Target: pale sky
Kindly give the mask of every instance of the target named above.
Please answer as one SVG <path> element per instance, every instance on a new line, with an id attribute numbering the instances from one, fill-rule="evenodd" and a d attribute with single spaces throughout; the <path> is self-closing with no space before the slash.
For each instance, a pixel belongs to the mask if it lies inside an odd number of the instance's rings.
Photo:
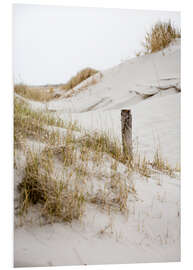
<path id="1" fill-rule="evenodd" d="M 142 49 L 141 43 L 144 39 L 146 31 L 150 29 L 152 25 L 158 21 L 167 21 L 170 19 L 173 24 L 180 28 L 180 12 L 152 11 L 145 11 L 122 9 L 82 8 L 74 8 L 50 6 L 14 4 L 13 9 L 13 63 L 14 81 L 37 85 L 42 84 L 63 83 L 83 68 L 90 67 L 101 70 L 114 66 L 125 60 L 134 56 L 136 52 Z"/>

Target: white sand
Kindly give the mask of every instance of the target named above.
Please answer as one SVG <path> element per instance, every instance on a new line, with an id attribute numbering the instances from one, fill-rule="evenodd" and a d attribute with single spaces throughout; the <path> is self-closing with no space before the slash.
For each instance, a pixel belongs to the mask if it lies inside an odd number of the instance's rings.
<path id="1" fill-rule="evenodd" d="M 56 224 L 42 226 L 30 224 L 15 228 L 14 254 L 15 266 L 40 266 L 94 264 L 121 263 L 180 261 L 180 174 L 175 179 L 163 174 L 156 173 L 147 179 L 136 174 L 132 177 L 137 193 L 137 198 L 130 196 L 128 202 L 128 217 L 115 213 L 109 214 L 88 203 L 85 214 L 81 221 L 70 224 Z M 78 120 L 83 127 L 90 130 L 97 130 L 107 131 L 121 140 L 120 110 L 124 108 L 131 108 L 133 120 L 133 130 L 134 148 L 138 147 L 141 153 L 147 156 L 151 160 L 156 149 L 159 145 L 163 156 L 173 166 L 180 162 L 180 94 L 173 87 L 180 85 L 180 41 L 179 41 L 161 52 L 132 59 L 104 72 L 101 81 L 69 99 L 60 98 L 46 104 L 49 110 L 56 110 L 56 114 L 63 119 L 69 119 Z M 31 106 L 36 109 L 44 108 L 41 103 L 30 102 Z M 154 97 L 144 98 L 144 94 L 150 94 L 155 93 Z M 22 176 L 22 171 L 16 178 L 17 183 Z M 165 87 L 169 90 L 159 91 L 159 87 Z M 84 113 L 76 114 L 84 111 Z"/>

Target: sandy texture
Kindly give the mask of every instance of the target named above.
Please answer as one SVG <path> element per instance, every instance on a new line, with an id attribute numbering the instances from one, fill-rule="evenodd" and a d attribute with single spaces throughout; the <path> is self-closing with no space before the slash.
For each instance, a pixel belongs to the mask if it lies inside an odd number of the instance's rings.
<path id="1" fill-rule="evenodd" d="M 128 198 L 128 215 L 124 216 L 118 213 L 108 214 L 93 204 L 87 204 L 85 214 L 80 221 L 64 224 L 57 223 L 40 226 L 39 224 L 25 224 L 20 227 L 15 227 L 14 244 L 14 266 L 43 266 L 96 264 L 180 261 L 180 176 L 178 172 L 174 178 L 162 173 L 152 174 L 150 178 L 145 178 L 136 173 L 131 176 L 136 188 L 137 195 Z M 89 86 L 79 91 L 80 86 L 77 86 L 70 98 L 65 98 L 65 94 L 61 91 L 61 97 L 46 104 L 46 110 L 50 110 L 55 115 L 65 120 L 77 120 L 86 129 L 91 131 L 95 130 L 106 131 L 119 139 L 121 144 L 121 128 L 120 110 L 124 108 L 131 108 L 133 120 L 133 129 L 134 149 L 138 148 L 140 153 L 152 160 L 155 149 L 159 148 L 164 158 L 173 166 L 180 162 L 180 40 L 166 49 L 154 54 L 131 59 L 111 69 L 105 71 L 97 84 Z M 29 104 L 35 109 L 45 109 L 45 104 L 30 101 Z M 22 170 L 16 170 L 15 183 L 19 182 L 22 177 Z M 21 164 L 25 163 L 22 153 L 18 153 Z M 34 146 L 34 142 L 28 142 L 30 147 Z M 124 174 L 124 168 L 122 168 L 120 173 Z"/>

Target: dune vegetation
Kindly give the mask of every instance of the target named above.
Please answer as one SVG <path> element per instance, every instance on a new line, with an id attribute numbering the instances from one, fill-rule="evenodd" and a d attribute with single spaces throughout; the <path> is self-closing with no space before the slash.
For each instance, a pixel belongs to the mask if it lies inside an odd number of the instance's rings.
<path id="1" fill-rule="evenodd" d="M 50 86 L 45 87 L 35 86 L 29 86 L 23 83 L 19 83 L 14 85 L 14 92 L 24 97 L 25 98 L 36 101 L 43 102 L 47 102 L 51 100 L 55 97 L 53 89 L 53 87 L 48 87 Z"/>
<path id="2" fill-rule="evenodd" d="M 24 174 L 20 182 L 17 187 L 19 194 L 19 205 L 17 213 L 23 218 L 30 207 L 34 205 L 40 205 L 39 215 L 44 218 L 46 222 L 55 222 L 59 221 L 70 222 L 74 219 L 80 219 L 84 212 L 86 203 L 93 203 L 108 211 L 119 211 L 125 214 L 127 213 L 127 201 L 129 194 L 136 195 L 135 187 L 132 181 L 131 174 L 134 172 L 148 179 L 156 170 L 174 177 L 176 169 L 171 167 L 167 162 L 162 159 L 158 151 L 155 152 L 154 160 L 151 162 L 144 157 L 141 157 L 139 153 L 135 153 L 132 160 L 123 154 L 121 145 L 112 135 L 105 133 L 87 131 L 80 127 L 77 123 L 70 122 L 65 122 L 55 117 L 44 111 L 34 111 L 23 101 L 15 97 L 14 116 L 14 135 L 15 151 L 14 165 L 16 169 L 19 167 L 17 154 L 18 149 L 24 153 L 26 161 L 24 168 Z M 32 140 L 38 143 L 42 143 L 44 147 L 40 153 L 31 150 L 28 146 L 28 140 Z M 101 188 L 96 192 L 94 187 L 99 181 Z M 58 129 L 63 129 L 62 135 Z"/>
<path id="3" fill-rule="evenodd" d="M 116 141 L 106 134 L 94 133 L 92 134 L 82 130 L 82 136 L 77 138 L 73 135 L 80 130 L 76 123 L 70 122 L 67 124 L 43 112 L 36 112 L 32 110 L 22 101 L 15 98 L 14 127 L 14 132 L 15 152 L 19 149 L 25 153 L 26 162 L 24 170 L 24 175 L 17 188 L 20 195 L 18 214 L 22 216 L 26 214 L 29 207 L 36 204 L 41 206 L 41 214 L 48 222 L 63 221 L 70 221 L 81 217 L 83 213 L 84 209 L 83 205 L 87 202 L 94 203 L 105 208 L 116 208 L 123 212 L 126 211 L 126 203 L 129 193 L 135 191 L 133 185 L 129 186 L 126 183 L 127 178 L 116 171 L 120 160 L 124 158 L 120 147 Z M 45 147 L 43 151 L 39 154 L 31 151 L 27 145 L 27 140 L 31 139 L 43 143 Z M 102 175 L 105 180 L 101 192 L 96 194 L 92 192 L 93 184 L 90 178 L 96 178 Z M 60 135 L 57 130 L 48 130 L 45 126 L 59 127 L 64 129 L 64 135 Z M 111 169 L 111 174 L 104 173 L 103 166 L 104 162 L 108 162 Z M 62 176 L 58 177 L 58 173 L 55 167 L 56 163 L 62 166 Z M 14 165 L 17 169 L 18 158 L 16 153 L 15 156 Z M 128 168 L 128 178 L 130 173 L 130 168 Z"/>
<path id="4" fill-rule="evenodd" d="M 79 84 L 83 81 L 99 72 L 99 71 L 92 68 L 88 68 L 90 67 L 86 68 L 85 68 L 80 71 L 67 82 L 66 84 L 62 85 L 62 89 L 67 91 L 68 90 L 69 90 L 73 88 Z M 95 83 L 95 81 L 92 82 Z"/>
<path id="5" fill-rule="evenodd" d="M 136 56 L 101 72 L 91 68 L 84 68 L 64 84 L 29 85 L 22 83 L 14 85 L 14 221 L 14 267 L 37 266 L 86 265 L 93 264 L 180 261 L 180 255 L 180 102 L 181 90 L 180 57 L 181 53 L 180 32 L 170 21 L 165 23 L 157 22 L 145 36 L 144 51 L 139 52 Z M 130 110 L 132 116 L 124 123 L 122 110 Z M 128 140 L 123 137 L 127 130 Z"/>
<path id="6" fill-rule="evenodd" d="M 145 49 L 145 54 L 153 53 L 161 50 L 165 48 L 173 41 L 177 38 L 181 38 L 181 34 L 179 29 L 178 29 L 173 25 L 172 25 L 171 21 L 167 21 L 169 22 L 158 22 L 154 25 L 152 27 L 150 31 L 146 33 L 145 40 L 142 44 Z"/>

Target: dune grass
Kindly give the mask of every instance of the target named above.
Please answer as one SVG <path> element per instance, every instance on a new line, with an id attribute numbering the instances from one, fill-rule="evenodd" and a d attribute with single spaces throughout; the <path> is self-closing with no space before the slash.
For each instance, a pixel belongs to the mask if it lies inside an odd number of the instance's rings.
<path id="1" fill-rule="evenodd" d="M 24 216 L 32 205 L 39 205 L 41 210 L 41 216 L 45 218 L 48 223 L 57 221 L 70 222 L 74 219 L 79 219 L 83 215 L 85 202 L 95 204 L 103 209 L 116 209 L 124 213 L 127 207 L 127 200 L 129 193 L 134 191 L 120 173 L 116 171 L 114 161 L 111 166 L 113 173 L 111 176 L 104 174 L 103 169 L 104 163 L 108 160 L 120 160 L 122 155 L 120 147 L 118 143 L 106 134 L 102 134 L 95 132 L 91 134 L 83 130 L 82 137 L 75 139 L 74 132 L 78 128 L 72 121 L 67 124 L 46 114 L 45 112 L 37 112 L 30 109 L 28 105 L 24 102 L 15 97 L 14 116 L 14 137 L 15 149 L 18 149 L 19 145 L 24 145 L 26 158 L 27 161 L 24 170 L 24 176 L 18 186 L 18 190 L 20 195 L 19 214 Z M 45 147 L 41 154 L 35 153 L 28 148 L 25 143 L 25 138 L 32 138 L 39 142 L 43 142 Z M 93 178 L 100 179 L 101 177 L 107 181 L 102 183 L 104 183 L 103 190 L 94 194 L 90 185 Z M 59 134 L 55 131 L 50 133 L 45 127 L 45 125 L 52 125 L 64 128 L 64 135 Z M 54 163 L 60 163 L 63 168 L 63 176 L 58 179 L 58 170 L 54 170 Z M 14 163 L 17 163 L 14 158 Z M 108 187 L 105 185 L 109 183 Z"/>
<path id="2" fill-rule="evenodd" d="M 41 216 L 45 218 L 48 223 L 61 221 L 66 222 L 70 222 L 74 219 L 79 219 L 84 213 L 84 206 L 85 202 L 94 204 L 103 209 L 110 211 L 120 211 L 125 214 L 127 210 L 127 199 L 130 193 L 136 192 L 129 180 L 130 175 L 128 172 L 128 178 L 120 175 L 115 169 L 117 166 L 111 160 L 112 175 L 105 174 L 103 168 L 105 162 L 112 159 L 107 157 L 110 155 L 118 158 L 120 154 L 119 149 L 114 142 L 110 142 L 109 138 L 103 135 L 95 134 L 87 136 L 83 136 L 84 140 L 74 139 L 72 129 L 69 129 L 64 138 L 60 140 L 63 145 L 53 145 L 47 144 L 41 154 L 34 153 L 29 150 L 27 152 L 27 162 L 25 168 L 25 174 L 18 188 L 20 196 L 19 215 L 25 215 L 30 206 L 37 204 L 41 206 Z M 98 179 L 103 179 L 103 189 L 98 192 L 93 192 L 93 178 Z M 54 171 L 54 164 L 58 163 L 62 165 L 63 169 L 63 176 L 58 177 L 58 169 Z"/>
<path id="3" fill-rule="evenodd" d="M 180 30 L 179 30 L 173 25 L 172 25 L 171 21 L 167 21 L 169 22 L 158 22 L 152 27 L 150 31 L 146 33 L 145 40 L 142 44 L 145 49 L 145 54 L 153 53 L 161 50 L 165 48 L 173 41 L 177 38 L 181 38 L 181 35 Z"/>
<path id="4" fill-rule="evenodd" d="M 150 163 L 144 155 L 143 159 L 139 154 L 137 155 L 136 155 L 134 164 L 134 168 L 136 171 L 137 172 L 142 176 L 148 178 L 151 176 L 152 172 L 151 168 Z"/>
<path id="5" fill-rule="evenodd" d="M 92 77 L 88 80 L 83 81 L 83 82 L 76 90 L 73 88 L 66 92 L 68 93 L 65 94 L 65 98 L 72 98 L 70 97 L 75 96 L 77 95 L 84 90 L 88 89 L 89 87 L 94 85 L 98 83 L 101 79 L 103 75 L 99 71 L 99 76 Z M 63 85 L 62 88 L 63 90 Z"/>
<path id="6" fill-rule="evenodd" d="M 86 148 L 98 153 L 101 152 L 106 153 L 116 160 L 121 160 L 123 159 L 123 155 L 121 147 L 117 139 L 104 132 L 94 132 L 90 133 L 86 132 L 84 133 L 86 134 L 77 141 L 80 145 L 84 145 Z"/>
<path id="7" fill-rule="evenodd" d="M 58 127 L 75 130 L 75 131 L 79 131 L 79 128 L 75 122 L 74 123 L 70 122 L 65 122 L 59 118 L 54 117 L 54 116 L 49 113 L 42 111 L 35 111 L 30 108 L 28 104 L 21 100 L 19 100 L 16 96 L 14 99 L 14 145 L 16 146 L 20 144 L 25 138 L 30 137 L 38 140 L 42 142 L 55 141 L 58 136 L 57 132 L 49 132 L 46 128 L 46 126 L 53 126 Z"/>
<path id="8" fill-rule="evenodd" d="M 54 91 L 53 87 L 31 87 L 25 84 L 21 83 L 19 84 L 15 84 L 14 87 L 14 92 L 28 99 L 41 102 L 47 102 L 51 100 L 55 97 L 54 95 Z"/>
<path id="9" fill-rule="evenodd" d="M 108 152 L 104 138 L 101 140 L 95 140 L 93 136 L 94 147 L 90 147 L 91 137 L 88 143 L 82 140 L 81 145 L 79 140 L 75 141 L 70 129 L 68 133 L 63 140 L 63 146 L 53 146 L 47 145 L 40 155 L 27 150 L 27 162 L 25 168 L 25 174 L 21 182 L 18 186 L 18 190 L 20 194 L 19 215 L 25 215 L 30 206 L 37 204 L 41 206 L 41 216 L 45 218 L 46 222 L 70 222 L 74 219 L 80 219 L 84 212 L 84 206 L 86 202 L 95 204 L 103 209 L 114 210 L 120 211 L 124 214 L 127 209 L 127 200 L 129 193 L 134 191 L 127 182 L 128 179 L 123 177 L 115 170 L 112 163 L 113 172 L 111 176 L 104 174 L 103 166 L 106 161 L 105 156 Z M 97 178 L 101 182 L 100 177 L 107 180 L 103 183 L 103 189 L 96 193 L 92 191 L 92 179 Z M 63 176 L 58 179 L 57 174 L 54 174 L 54 162 L 61 163 L 64 170 Z M 100 144 L 96 146 L 96 141 Z"/>
<path id="10" fill-rule="evenodd" d="M 152 167 L 157 170 L 169 175 L 169 176 L 173 177 L 175 172 L 179 172 L 177 168 L 176 166 L 176 168 L 172 168 L 168 161 L 162 157 L 161 152 L 158 148 L 157 150 L 154 154 L 153 162 L 152 163 Z"/>
<path id="11" fill-rule="evenodd" d="M 31 204 L 41 204 L 41 214 L 49 223 L 55 221 L 71 222 L 74 219 L 78 219 L 82 216 L 84 209 L 84 197 L 77 185 L 72 191 L 69 187 L 64 181 L 58 181 L 52 177 L 51 173 L 52 171 L 50 164 L 51 159 L 48 156 L 46 159 L 31 152 L 28 152 L 27 159 L 27 163 L 25 169 L 25 174 L 22 182 L 18 185 L 18 189 L 20 193 L 20 206 L 19 213 L 20 215 L 25 214 Z"/>
<path id="12" fill-rule="evenodd" d="M 62 87 L 62 89 L 67 91 L 74 88 L 75 86 L 79 84 L 83 81 L 99 72 L 99 71 L 88 67 L 88 68 L 83 69 L 80 71 L 65 84 Z M 94 81 L 93 82 L 94 84 Z"/>
<path id="13" fill-rule="evenodd" d="M 48 222 L 70 222 L 74 219 L 80 219 L 85 213 L 85 203 L 92 203 L 109 213 L 112 211 L 119 211 L 124 214 L 128 214 L 128 198 L 129 194 L 136 194 L 135 186 L 132 180 L 131 174 L 135 172 L 147 178 L 153 173 L 155 173 L 155 169 L 173 176 L 173 171 L 167 162 L 164 164 L 157 151 L 152 163 L 145 158 L 134 158 L 132 162 L 128 164 L 126 157 L 124 157 L 121 149 L 116 140 L 106 134 L 97 134 L 97 132 L 89 134 L 85 134 L 80 138 L 76 140 L 73 136 L 73 130 L 69 128 L 67 133 L 61 141 L 63 145 L 57 144 L 47 144 L 43 151 L 39 155 L 30 151 L 27 152 L 27 162 L 25 168 L 25 174 L 18 188 L 20 195 L 19 215 L 24 215 L 28 210 L 31 205 L 40 204 L 41 216 Z M 103 183 L 103 188 L 93 193 L 93 179 Z M 58 169 L 54 169 L 56 162 L 62 164 L 63 170 L 62 176 L 58 177 Z M 118 168 L 122 164 L 128 169 L 122 175 Z M 110 160 L 110 174 L 106 172 L 104 166 L 108 166 Z"/>
<path id="14" fill-rule="evenodd" d="M 125 215 L 128 211 L 128 198 L 129 194 L 136 195 L 135 186 L 132 180 L 132 173 L 137 173 L 147 178 L 157 170 L 173 176 L 173 170 L 169 164 L 156 152 L 152 163 L 134 152 L 132 160 L 125 156 L 119 141 L 110 134 L 97 132 L 90 132 L 83 129 L 75 123 L 70 122 L 66 123 L 45 112 L 31 110 L 27 104 L 15 97 L 14 116 L 14 135 L 15 149 L 19 149 L 19 145 L 24 144 L 25 146 L 26 163 L 24 169 L 24 174 L 18 186 L 19 196 L 19 200 L 18 215 L 25 216 L 31 206 L 38 205 L 40 214 L 48 223 L 53 222 L 70 222 L 74 219 L 80 219 L 85 213 L 85 205 L 90 202 L 105 211 L 119 211 Z M 38 142 L 42 142 L 45 146 L 43 150 L 39 153 L 35 153 L 26 146 L 25 138 L 33 138 Z M 63 135 L 56 130 L 50 131 L 45 126 L 51 126 L 63 128 L 64 131 Z M 74 137 L 74 131 L 79 131 L 80 136 Z M 100 185 L 99 189 L 95 188 L 96 183 Z M 14 158 L 14 164 L 18 163 Z M 18 170 L 18 165 L 14 167 Z"/>

